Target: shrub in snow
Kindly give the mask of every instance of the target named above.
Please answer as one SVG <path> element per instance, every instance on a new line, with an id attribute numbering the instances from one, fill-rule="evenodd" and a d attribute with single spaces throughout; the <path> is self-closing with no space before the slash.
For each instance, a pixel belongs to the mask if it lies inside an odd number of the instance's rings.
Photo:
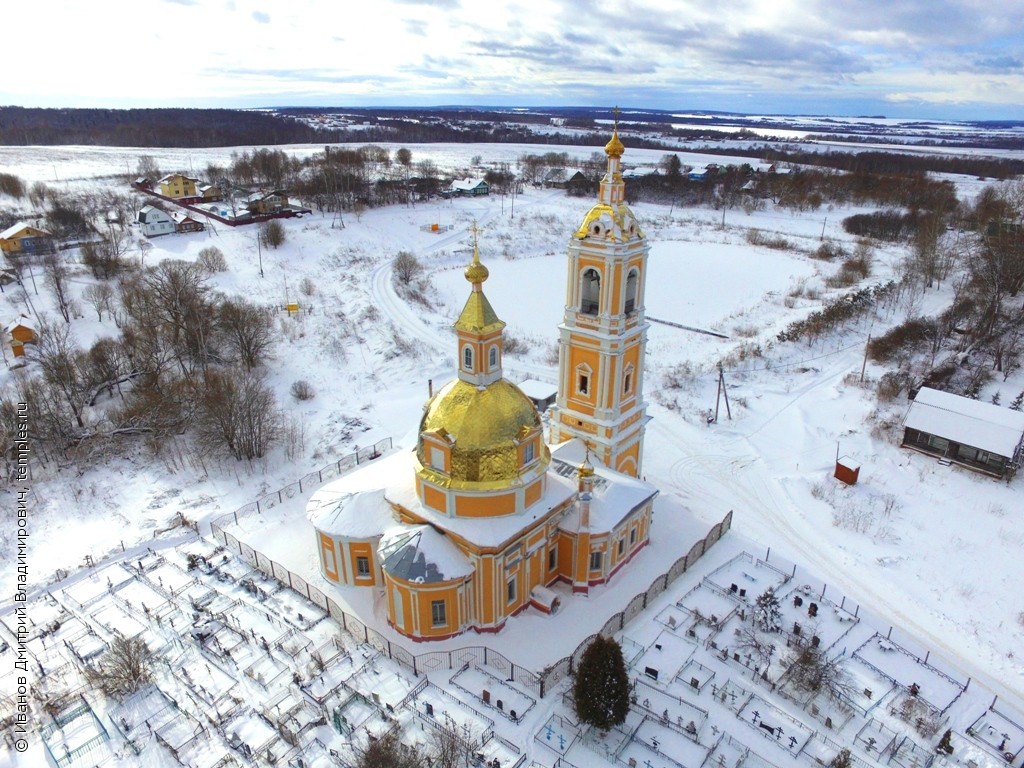
<path id="1" fill-rule="evenodd" d="M 290 392 L 295 399 L 301 401 L 305 401 L 313 399 L 316 393 L 314 388 L 307 380 L 297 380 L 291 385 Z"/>
<path id="2" fill-rule="evenodd" d="M 221 250 L 215 246 L 209 246 L 201 250 L 198 255 L 198 261 L 201 267 L 209 274 L 226 271 L 228 267 L 226 258 Z"/>
<path id="3" fill-rule="evenodd" d="M 141 638 L 125 638 L 118 635 L 114 637 L 109 650 L 105 653 L 96 669 L 87 671 L 88 681 L 108 695 L 122 697 L 138 691 L 152 680 L 153 655 Z"/>

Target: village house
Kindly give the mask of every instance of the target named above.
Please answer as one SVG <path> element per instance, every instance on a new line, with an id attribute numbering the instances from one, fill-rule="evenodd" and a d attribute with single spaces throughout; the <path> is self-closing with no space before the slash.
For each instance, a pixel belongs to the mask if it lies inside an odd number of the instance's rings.
<path id="1" fill-rule="evenodd" d="M 219 186 L 208 183 L 202 183 L 197 186 L 197 192 L 204 202 L 217 202 L 223 199 L 223 194 Z"/>
<path id="2" fill-rule="evenodd" d="M 165 176 L 159 180 L 159 191 L 161 195 L 175 199 L 197 197 L 197 179 L 192 178 L 179 173 L 174 173 Z"/>
<path id="3" fill-rule="evenodd" d="M 34 344 L 38 342 L 38 335 L 34 321 L 28 317 L 23 315 L 6 327 L 6 331 L 9 337 L 9 342 L 15 357 L 21 357 L 26 353 L 24 348 L 26 344 Z"/>
<path id="4" fill-rule="evenodd" d="M 290 204 L 286 192 L 282 190 L 272 190 L 270 191 L 260 191 L 250 194 L 246 199 L 246 206 L 250 213 L 254 215 L 262 215 L 278 213 L 289 207 Z"/>
<path id="5" fill-rule="evenodd" d="M 458 180 L 452 182 L 450 186 L 450 193 L 454 196 L 482 196 L 489 195 L 489 185 L 483 179 L 470 179 Z"/>
<path id="6" fill-rule="evenodd" d="M 151 205 L 146 205 L 139 211 L 137 219 L 141 231 L 143 235 L 150 237 L 168 234 L 176 231 L 175 223 L 169 214 L 161 209 Z"/>
<path id="7" fill-rule="evenodd" d="M 26 255 L 40 253 L 51 252 L 54 247 L 53 237 L 49 232 L 29 225 L 23 222 L 19 222 L 0 233 L 0 250 L 6 255 Z"/>
<path id="8" fill-rule="evenodd" d="M 999 478 L 1010 479 L 1024 458 L 1024 413 L 1007 408 L 928 388 L 922 387 L 913 401 L 905 418 L 902 446 L 937 457 L 942 464 L 956 464 Z"/>
<path id="9" fill-rule="evenodd" d="M 205 224 L 185 211 L 173 211 L 170 215 L 175 225 L 175 232 L 179 233 L 198 232 L 205 230 Z"/>

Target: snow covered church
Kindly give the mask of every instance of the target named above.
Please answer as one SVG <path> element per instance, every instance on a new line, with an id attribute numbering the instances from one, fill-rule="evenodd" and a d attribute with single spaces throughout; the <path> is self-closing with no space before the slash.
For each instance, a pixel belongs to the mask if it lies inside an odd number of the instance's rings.
<path id="1" fill-rule="evenodd" d="M 471 287 L 466 303 L 455 324 L 458 376 L 426 401 L 414 451 L 397 451 L 323 487 L 311 498 L 306 512 L 314 528 L 323 576 L 344 588 L 366 588 L 382 596 L 389 625 L 416 641 L 443 640 L 467 631 L 498 632 L 513 615 L 530 607 L 550 614 L 559 608 L 558 582 L 571 586 L 572 593 L 586 594 L 612 579 L 649 542 L 653 501 L 658 491 L 640 478 L 647 411 L 642 393 L 647 324 L 643 304 L 649 244 L 626 203 L 620 163 L 624 150 L 616 129 L 605 148 L 608 169 L 600 184 L 599 198 L 569 241 L 566 311 L 559 329 L 559 382 L 547 441 L 536 406 L 502 374 L 503 323 L 482 291 L 489 272 L 481 262 L 477 242 L 465 276 Z"/>

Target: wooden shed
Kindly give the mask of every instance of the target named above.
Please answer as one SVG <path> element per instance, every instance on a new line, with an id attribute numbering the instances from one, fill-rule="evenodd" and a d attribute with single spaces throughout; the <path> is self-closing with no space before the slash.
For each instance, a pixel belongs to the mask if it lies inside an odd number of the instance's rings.
<path id="1" fill-rule="evenodd" d="M 20 357 L 25 354 L 24 345 L 38 343 L 38 334 L 36 330 L 35 322 L 31 319 L 24 315 L 8 325 L 6 328 L 12 350 L 15 357 Z"/>
<path id="2" fill-rule="evenodd" d="M 957 464 L 995 477 L 1009 479 L 1020 465 L 1024 452 L 1024 413 L 1009 408 L 981 402 L 957 395 L 924 387 L 919 390 L 905 418 L 902 446 L 937 457 L 942 464 Z"/>

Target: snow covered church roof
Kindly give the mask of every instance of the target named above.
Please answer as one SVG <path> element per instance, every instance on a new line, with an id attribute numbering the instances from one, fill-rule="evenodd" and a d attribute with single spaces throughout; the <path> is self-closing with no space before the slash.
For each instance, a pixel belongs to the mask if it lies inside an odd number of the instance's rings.
<path id="1" fill-rule="evenodd" d="M 1007 408 L 928 388 L 922 387 L 911 405 L 903 426 L 1006 457 L 1012 457 L 1024 436 L 1024 413 Z"/>
<path id="2" fill-rule="evenodd" d="M 589 526 L 592 533 L 611 532 L 624 519 L 636 509 L 658 495 L 657 488 L 643 480 L 612 470 L 590 454 L 582 440 L 572 439 L 552 450 L 552 469 L 561 477 L 575 480 L 579 466 L 585 461 L 589 461 L 594 469 L 594 483 L 590 508 Z M 580 526 L 580 508 L 577 500 L 559 523 L 561 529 L 575 532 Z"/>
<path id="3" fill-rule="evenodd" d="M 431 583 L 447 581 L 464 577 L 473 573 L 474 569 L 468 559 L 448 537 L 428 525 L 407 526 L 403 525 L 392 528 L 385 533 L 378 548 L 383 569 L 394 577 L 417 583 Z"/>
<path id="4" fill-rule="evenodd" d="M 309 520 L 317 530 L 328 535 L 355 538 L 369 538 L 380 535 L 395 523 L 395 515 L 385 496 L 384 489 L 369 490 L 352 493 L 333 491 L 331 484 L 317 491 L 310 500 L 307 506 Z"/>

